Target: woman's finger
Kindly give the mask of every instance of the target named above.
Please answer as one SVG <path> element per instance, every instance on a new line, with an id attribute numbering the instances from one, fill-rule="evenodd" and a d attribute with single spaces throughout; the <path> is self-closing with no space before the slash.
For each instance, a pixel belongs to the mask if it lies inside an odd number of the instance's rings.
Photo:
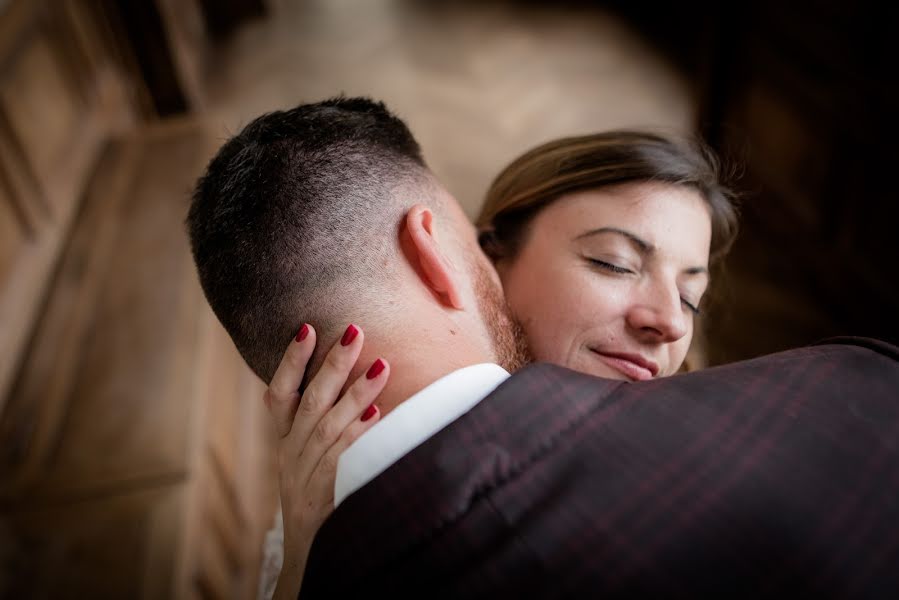
<path id="1" fill-rule="evenodd" d="M 277 433 L 282 439 L 290 433 L 299 400 L 299 388 L 303 379 L 308 362 L 313 352 L 316 341 L 316 333 L 313 327 L 308 324 L 304 324 L 288 347 L 264 395 L 264 400 L 271 413 Z"/>
<path id="2" fill-rule="evenodd" d="M 293 445 L 297 449 L 302 450 L 323 417 L 336 402 L 361 351 L 364 340 L 364 333 L 358 326 L 350 324 L 342 336 L 328 352 L 321 367 L 306 387 L 294 417 L 290 432 Z M 334 439 L 340 434 L 341 429 L 335 432 Z"/>
<path id="3" fill-rule="evenodd" d="M 390 374 L 389 365 L 385 359 L 380 358 L 373 362 L 365 374 L 359 376 L 337 403 L 322 417 L 305 443 L 300 446 L 300 440 L 292 435 L 287 440 L 293 445 L 299 458 L 297 466 L 299 481 L 305 481 L 302 477 L 311 475 L 312 471 L 335 444 L 348 444 L 346 432 L 354 427 L 354 422 L 368 422 L 376 408 L 372 408 L 374 402 L 385 386 Z"/>
<path id="4" fill-rule="evenodd" d="M 327 507 L 333 510 L 335 480 L 337 467 L 340 455 L 363 434 L 373 427 L 380 420 L 381 414 L 375 404 L 370 404 L 343 432 L 336 442 L 326 452 L 310 474 L 306 488 L 308 493 L 312 498 L 316 498 L 316 504 Z"/>

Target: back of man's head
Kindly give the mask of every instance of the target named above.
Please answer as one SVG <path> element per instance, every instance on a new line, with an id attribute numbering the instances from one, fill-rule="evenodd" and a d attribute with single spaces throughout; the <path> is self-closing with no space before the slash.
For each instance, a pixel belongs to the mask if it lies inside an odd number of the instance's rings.
<path id="1" fill-rule="evenodd" d="M 265 381 L 269 381 L 291 336 L 303 321 L 315 323 L 320 335 L 333 337 L 359 310 L 376 310 L 392 301 L 387 291 L 396 269 L 396 244 L 386 243 L 384 237 L 395 230 L 411 202 L 438 198 L 418 145 L 406 125 L 381 103 L 362 98 L 338 98 L 262 115 L 222 147 L 198 182 L 187 221 L 192 248 L 205 296 L 247 363 Z"/>

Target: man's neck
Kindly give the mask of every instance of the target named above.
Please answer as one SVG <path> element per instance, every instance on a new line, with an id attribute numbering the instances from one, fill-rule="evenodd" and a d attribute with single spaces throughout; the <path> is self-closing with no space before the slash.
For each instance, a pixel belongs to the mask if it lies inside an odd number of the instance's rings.
<path id="1" fill-rule="evenodd" d="M 434 365 L 424 367 L 419 364 L 402 364 L 395 366 L 391 365 L 394 375 L 392 373 L 390 380 L 376 403 L 383 415 L 388 413 L 405 400 L 434 382 L 458 369 L 475 364 L 482 361 L 470 361 L 466 363 Z M 400 374 L 405 371 L 414 372 L 415 377 L 404 377 Z"/>
<path id="2" fill-rule="evenodd" d="M 442 340 L 432 340 L 426 345 L 405 346 L 400 343 L 390 348 L 378 347 L 369 336 L 350 379 L 352 382 L 357 377 L 364 374 L 369 365 L 380 357 L 386 359 L 390 365 L 390 374 L 388 382 L 375 403 L 378 407 L 382 415 L 386 415 L 402 402 L 434 382 L 458 369 L 476 364 L 495 361 L 495 357 L 490 354 L 456 341 L 446 343 Z"/>

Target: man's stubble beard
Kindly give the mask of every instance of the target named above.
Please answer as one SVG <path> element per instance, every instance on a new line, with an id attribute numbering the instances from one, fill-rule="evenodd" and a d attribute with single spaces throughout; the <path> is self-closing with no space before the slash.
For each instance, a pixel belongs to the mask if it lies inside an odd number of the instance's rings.
<path id="1" fill-rule="evenodd" d="M 511 313 L 500 286 L 496 285 L 485 265 L 481 261 L 473 259 L 475 275 L 475 291 L 480 311 L 492 341 L 498 364 L 511 373 L 533 361 L 521 324 Z"/>

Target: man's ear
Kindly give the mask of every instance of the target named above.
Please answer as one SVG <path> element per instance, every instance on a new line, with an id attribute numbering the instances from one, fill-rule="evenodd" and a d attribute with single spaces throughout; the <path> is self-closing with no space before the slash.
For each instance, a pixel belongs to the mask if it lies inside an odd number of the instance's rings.
<path id="1" fill-rule="evenodd" d="M 437 237 L 435 215 L 426 207 L 417 203 L 408 211 L 404 220 L 404 226 L 401 232 L 401 242 L 403 251 L 424 284 L 446 305 L 458 309 L 463 308 L 462 295 L 459 285 L 461 276 L 446 256 L 446 246 L 441 244 Z"/>

